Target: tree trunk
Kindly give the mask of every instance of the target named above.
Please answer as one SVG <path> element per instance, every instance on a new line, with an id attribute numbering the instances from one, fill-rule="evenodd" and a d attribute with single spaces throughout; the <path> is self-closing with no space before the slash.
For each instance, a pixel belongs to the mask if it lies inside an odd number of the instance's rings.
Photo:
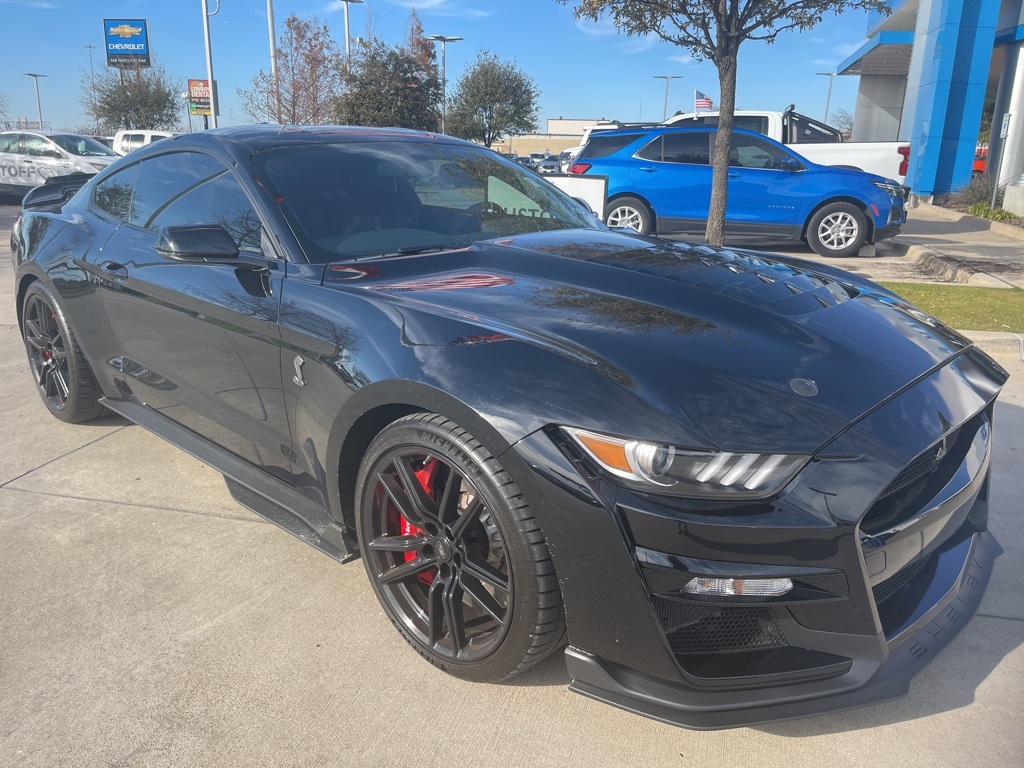
<path id="1" fill-rule="evenodd" d="M 713 160 L 713 178 L 705 238 L 707 243 L 714 246 L 721 246 L 724 242 L 725 217 L 728 193 L 729 149 L 734 117 L 738 46 L 732 46 L 721 58 L 718 64 L 720 87 L 720 99 L 717 135 Z"/>

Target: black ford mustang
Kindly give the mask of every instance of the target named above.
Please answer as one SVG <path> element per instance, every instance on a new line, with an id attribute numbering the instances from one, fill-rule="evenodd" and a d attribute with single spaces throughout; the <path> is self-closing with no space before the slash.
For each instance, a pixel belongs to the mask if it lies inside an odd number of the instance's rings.
<path id="1" fill-rule="evenodd" d="M 817 713 L 894 698 L 973 615 L 1000 549 L 986 529 L 993 402 L 1007 374 L 964 338 L 875 284 L 835 269 L 761 254 L 683 245 L 611 230 L 542 179 L 482 148 L 441 136 L 394 130 L 262 126 L 180 136 L 133 153 L 82 185 L 70 200 L 44 187 L 30 196 L 12 235 L 19 319 L 40 395 L 55 417 L 77 423 L 113 410 L 223 471 L 234 498 L 342 562 L 360 553 L 376 594 L 397 628 L 426 660 L 461 678 L 496 681 L 515 675 L 564 645 L 573 690 L 689 728 L 722 727 Z"/>

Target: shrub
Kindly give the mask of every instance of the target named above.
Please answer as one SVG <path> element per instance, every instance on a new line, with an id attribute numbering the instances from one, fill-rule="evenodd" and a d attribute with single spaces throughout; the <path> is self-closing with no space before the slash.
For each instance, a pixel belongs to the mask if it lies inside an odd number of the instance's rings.
<path id="1" fill-rule="evenodd" d="M 957 210 L 970 212 L 971 207 L 977 204 L 984 204 L 987 209 L 991 203 L 995 180 L 987 176 L 974 176 L 968 184 L 960 186 L 947 196 L 944 202 L 945 206 Z M 1001 199 L 1001 193 L 997 198 L 998 203 Z M 976 214 L 971 215 L 984 215 Z"/>
<path id="2" fill-rule="evenodd" d="M 1006 222 L 1011 221 L 1016 218 L 1014 214 L 1009 211 L 1000 208 L 1000 209 L 991 210 L 987 215 L 987 218 L 999 222 Z"/>
<path id="3" fill-rule="evenodd" d="M 991 212 L 988 202 L 975 202 L 966 210 L 970 215 L 978 217 L 987 218 Z"/>

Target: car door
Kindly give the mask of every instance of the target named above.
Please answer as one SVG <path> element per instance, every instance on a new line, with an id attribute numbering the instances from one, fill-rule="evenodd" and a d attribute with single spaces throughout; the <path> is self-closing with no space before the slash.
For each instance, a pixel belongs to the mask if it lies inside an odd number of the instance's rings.
<path id="1" fill-rule="evenodd" d="M 730 163 L 728 173 L 728 198 L 726 210 L 726 231 L 736 234 L 774 235 L 788 237 L 793 236 L 794 228 L 799 226 L 798 217 L 802 207 L 805 177 L 801 165 L 782 148 L 761 138 L 743 134 L 733 134 L 730 146 Z M 792 161 L 794 165 L 786 166 L 787 161 Z"/>
<path id="2" fill-rule="evenodd" d="M 22 161 L 34 174 L 30 175 L 33 185 L 40 185 L 45 183 L 46 179 L 69 174 L 72 170 L 72 164 L 63 151 L 54 143 L 44 137 L 25 133 L 22 146 L 23 152 Z"/>
<path id="3" fill-rule="evenodd" d="M 277 323 L 284 266 L 264 236 L 262 219 L 237 177 L 221 160 L 202 153 L 183 151 L 148 158 L 139 163 L 126 218 L 106 244 L 98 264 L 103 277 L 103 302 L 121 354 L 116 362 L 122 374 L 122 386 L 137 399 L 215 443 L 280 476 L 290 476 L 289 435 L 281 388 L 279 335 Z M 162 227 L 191 224 L 218 224 L 225 228 L 251 264 L 219 264 L 169 259 L 156 250 L 158 234 Z"/>
<path id="4" fill-rule="evenodd" d="M 710 164 L 710 131 L 679 131 L 660 134 L 636 153 L 629 162 L 630 176 L 634 186 L 651 204 L 658 218 L 659 231 L 664 233 L 676 231 L 702 231 L 706 225 L 711 191 L 712 168 Z"/>

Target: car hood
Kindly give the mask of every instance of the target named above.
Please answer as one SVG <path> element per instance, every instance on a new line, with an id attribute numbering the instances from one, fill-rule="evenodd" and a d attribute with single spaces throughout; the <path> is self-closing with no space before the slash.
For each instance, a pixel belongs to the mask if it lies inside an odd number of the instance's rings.
<path id="1" fill-rule="evenodd" d="M 815 270 L 812 263 L 760 254 L 675 243 L 610 231 L 571 230 L 522 235 L 481 242 L 461 251 L 328 267 L 325 284 L 373 292 L 377 298 L 471 323 L 485 330 L 547 347 L 573 359 L 671 417 L 683 427 L 724 450 L 812 452 L 852 422 L 970 344 L 968 340 L 874 284 L 836 269 Z M 544 371 L 523 371 L 523 387 L 529 388 L 529 376 L 544 376 Z"/>

